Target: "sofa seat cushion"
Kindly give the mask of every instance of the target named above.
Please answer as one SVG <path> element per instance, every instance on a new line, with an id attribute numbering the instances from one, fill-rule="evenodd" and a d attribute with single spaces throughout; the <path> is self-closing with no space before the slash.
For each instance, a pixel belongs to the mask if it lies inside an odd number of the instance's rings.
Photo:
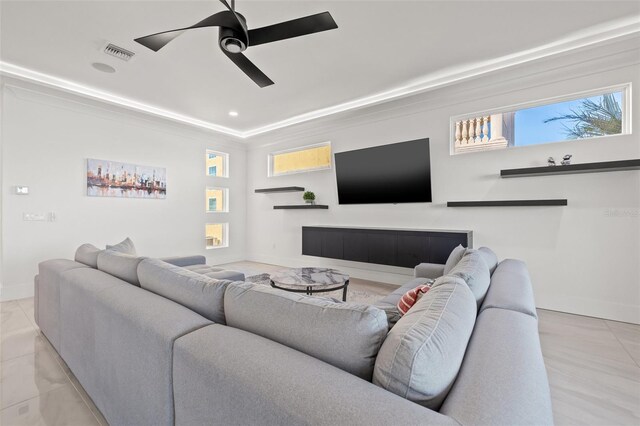
<path id="1" fill-rule="evenodd" d="M 549 387 L 540 345 L 537 320 L 531 316 L 508 310 L 491 308 L 480 313 L 459 375 L 440 412 L 452 417 L 462 425 L 553 425 L 553 421 Z"/>
<path id="2" fill-rule="evenodd" d="M 204 264 L 196 264 L 192 265 L 184 266 L 184 268 L 193 272 L 212 278 L 220 280 L 239 281 L 245 281 L 245 275 L 241 272 L 219 268 L 214 267 Z"/>
<path id="3" fill-rule="evenodd" d="M 462 245 L 459 245 L 453 249 L 448 258 L 444 266 L 443 275 L 448 275 L 453 268 L 457 265 L 464 255 L 466 250 Z"/>
<path id="4" fill-rule="evenodd" d="M 480 307 L 489 287 L 491 279 L 490 275 L 489 268 L 477 250 L 470 249 L 466 249 L 462 258 L 454 268 L 449 273 L 453 276 L 459 277 L 465 281 L 474 295 L 477 303 L 477 307 Z"/>
<path id="5" fill-rule="evenodd" d="M 379 352 L 375 364 L 373 382 L 384 389 L 431 409 L 438 410 L 457 376 L 473 329 L 477 311 L 475 299 L 470 289 L 462 279 L 450 276 L 445 276 L 436 280 L 432 287 L 408 313 L 402 317 L 390 331 Z"/>
<path id="6" fill-rule="evenodd" d="M 75 261 L 96 269 L 97 267 L 97 261 L 98 255 L 103 251 L 91 244 L 86 243 L 80 246 L 76 251 L 74 258 Z"/>
<path id="7" fill-rule="evenodd" d="M 138 286 L 140 286 L 137 271 L 138 265 L 146 258 L 142 257 L 137 257 L 108 249 L 99 253 L 97 259 L 97 266 L 99 270 L 105 272 L 131 284 Z"/>
<path id="8" fill-rule="evenodd" d="M 147 259 L 140 263 L 138 270 L 141 287 L 147 290 L 164 297 L 190 309 L 215 323 L 225 324 L 224 299 L 225 290 L 231 281 L 214 279 L 191 271 L 185 268 L 176 266 L 157 259 Z"/>
<path id="9" fill-rule="evenodd" d="M 497 308 L 510 310 L 523 313 L 531 316 L 537 318 L 535 303 L 532 286 L 528 271 L 525 263 L 519 260 L 511 259 L 507 259 L 499 264 L 491 279 L 491 285 L 482 305 L 480 311 L 483 311 L 490 308 Z"/>
<path id="10" fill-rule="evenodd" d="M 248 283 L 234 283 L 226 288 L 224 303 L 227 325 L 247 331 L 275 341 L 324 361 L 366 380 L 371 380 L 376 356 L 388 330 L 386 315 L 383 311 L 372 306 L 332 301 L 325 298 L 321 299 L 271 288 L 267 286 Z"/>

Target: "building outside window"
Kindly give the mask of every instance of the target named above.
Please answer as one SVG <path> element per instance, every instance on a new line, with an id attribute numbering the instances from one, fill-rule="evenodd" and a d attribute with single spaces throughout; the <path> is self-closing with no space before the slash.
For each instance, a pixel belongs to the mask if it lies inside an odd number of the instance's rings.
<path id="1" fill-rule="evenodd" d="M 228 188 L 206 188 L 206 211 L 212 213 L 228 212 Z"/>
<path id="2" fill-rule="evenodd" d="M 564 141 L 596 138 L 630 133 L 630 84 L 565 96 L 551 100 L 529 103 L 516 108 L 495 112 L 487 112 L 452 119 L 453 147 L 453 154 L 485 150 L 526 146 Z"/>
<path id="3" fill-rule="evenodd" d="M 206 153 L 206 173 L 208 176 L 223 177 L 229 177 L 228 168 L 228 160 L 229 156 L 225 153 L 215 151 L 207 150 Z"/>
<path id="4" fill-rule="evenodd" d="M 206 226 L 205 231 L 206 249 L 223 248 L 228 246 L 228 223 L 207 223 Z"/>
<path id="5" fill-rule="evenodd" d="M 332 164 L 331 157 L 331 143 L 329 142 L 309 146 L 271 153 L 268 157 L 269 165 L 269 176 L 275 176 L 313 171 L 330 169 Z"/>

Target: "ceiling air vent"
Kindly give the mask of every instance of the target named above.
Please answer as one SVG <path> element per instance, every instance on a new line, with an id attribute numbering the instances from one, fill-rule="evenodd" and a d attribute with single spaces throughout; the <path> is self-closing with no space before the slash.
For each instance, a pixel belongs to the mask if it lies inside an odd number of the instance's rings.
<path id="1" fill-rule="evenodd" d="M 108 44 L 103 51 L 107 54 L 115 57 L 125 61 L 128 61 L 136 54 L 132 52 L 120 47 L 113 44 Z"/>

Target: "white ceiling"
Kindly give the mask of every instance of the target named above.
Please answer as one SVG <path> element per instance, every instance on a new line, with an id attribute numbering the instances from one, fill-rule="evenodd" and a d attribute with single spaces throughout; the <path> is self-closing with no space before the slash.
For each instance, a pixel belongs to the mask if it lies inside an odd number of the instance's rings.
<path id="1" fill-rule="evenodd" d="M 640 2 L 585 1 L 581 2 L 557 1 L 462 2 L 458 1 L 237 1 L 236 8 L 246 17 L 250 29 L 329 10 L 340 29 L 247 49 L 246 55 L 274 81 L 275 85 L 261 89 L 252 82 L 217 49 L 217 29 L 200 29 L 185 33 L 156 53 L 133 42 L 136 37 L 193 24 L 224 8 L 218 1 L 24 1 L 1 1 L 0 58 L 3 62 L 60 78 L 205 122 L 245 132 L 300 115 L 408 85 L 454 68 L 460 69 L 587 33 L 594 28 L 598 31 L 640 18 Z M 101 53 L 108 41 L 137 53 L 132 61 L 125 62 Z M 90 66 L 94 62 L 104 62 L 116 68 L 116 74 L 101 73 Z M 239 117 L 229 117 L 229 110 L 239 111 Z"/>

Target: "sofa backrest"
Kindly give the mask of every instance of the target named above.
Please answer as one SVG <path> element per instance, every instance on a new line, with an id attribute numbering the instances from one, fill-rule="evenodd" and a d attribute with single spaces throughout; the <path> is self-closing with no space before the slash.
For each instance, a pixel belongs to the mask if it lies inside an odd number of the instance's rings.
<path id="1" fill-rule="evenodd" d="M 459 278 L 446 275 L 437 279 L 430 289 L 396 324 L 390 331 L 378 354 L 375 365 L 373 382 L 382 388 L 429 408 L 438 410 L 458 374 L 475 321 L 477 309 L 474 296 L 465 282 Z"/>
<path id="2" fill-rule="evenodd" d="M 526 265 L 523 261 L 512 259 L 506 259 L 498 265 L 491 279 L 491 284 L 480 310 L 481 311 L 491 308 L 496 308 L 512 310 L 518 312 L 537 318 L 535 303 L 531 281 Z"/>
<path id="3" fill-rule="evenodd" d="M 371 380 L 376 356 L 388 330 L 386 314 L 381 310 L 369 305 L 337 302 L 328 299 L 311 297 L 276 289 L 262 285 L 247 283 L 233 283 L 227 287 L 224 299 L 224 303 L 227 325 L 262 336 L 317 358 L 366 380 Z"/>
<path id="4" fill-rule="evenodd" d="M 225 324 L 224 297 L 225 290 L 231 281 L 214 279 L 165 262 L 157 259 L 145 259 L 139 265 L 137 269 L 141 287 L 182 305 L 198 313 L 204 317 L 216 323 Z"/>
<path id="5" fill-rule="evenodd" d="M 439 412 L 453 418 L 462 425 L 553 425 L 553 420 L 549 386 L 543 358 L 541 351 L 536 318 L 526 314 L 505 309 L 489 308 L 479 314 L 460 372 L 454 385 Z"/>
<path id="6" fill-rule="evenodd" d="M 38 303 L 36 307 L 39 324 L 46 337 L 58 341 L 56 348 L 109 423 L 115 425 L 174 425 L 174 406 L 171 374 L 174 342 L 177 338 L 212 323 L 196 313 L 174 302 L 133 285 L 104 272 L 70 261 L 59 260 L 42 262 L 36 288 Z"/>

